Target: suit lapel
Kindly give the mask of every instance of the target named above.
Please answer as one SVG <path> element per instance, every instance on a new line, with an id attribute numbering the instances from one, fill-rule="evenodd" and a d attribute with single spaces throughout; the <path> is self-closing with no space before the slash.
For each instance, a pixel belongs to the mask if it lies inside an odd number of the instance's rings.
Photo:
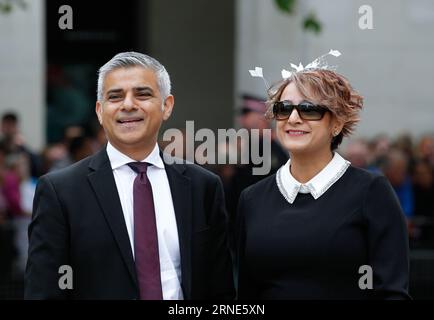
<path id="1" fill-rule="evenodd" d="M 180 247 L 181 263 L 182 285 L 186 299 L 190 299 L 191 295 L 191 247 L 192 219 L 192 202 L 191 183 L 190 178 L 184 175 L 186 168 L 185 164 L 167 164 L 168 154 L 160 154 L 165 163 L 165 167 L 170 187 L 177 224 L 179 241 Z"/>
<path id="2" fill-rule="evenodd" d="M 94 191 L 119 248 L 122 256 L 133 282 L 137 287 L 137 280 L 133 256 L 126 226 L 120 201 L 111 166 L 105 148 L 95 155 L 89 165 L 91 171 L 88 175 L 88 179 Z"/>

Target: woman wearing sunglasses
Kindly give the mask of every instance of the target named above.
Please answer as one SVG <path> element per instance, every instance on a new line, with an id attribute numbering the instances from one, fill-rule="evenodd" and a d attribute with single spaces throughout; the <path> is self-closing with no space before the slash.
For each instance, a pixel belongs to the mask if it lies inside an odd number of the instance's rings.
<path id="1" fill-rule="evenodd" d="M 277 135 L 282 145 L 290 153 L 290 159 L 277 173 L 244 190 L 241 196 L 238 211 L 238 263 L 238 299 L 408 299 L 408 282 L 409 270 L 407 230 L 403 214 L 393 190 L 385 177 L 354 167 L 335 151 L 344 137 L 350 135 L 358 121 L 363 99 L 351 86 L 345 78 L 333 71 L 320 69 L 298 71 L 269 90 L 268 111 L 266 115 L 275 119 Z"/>

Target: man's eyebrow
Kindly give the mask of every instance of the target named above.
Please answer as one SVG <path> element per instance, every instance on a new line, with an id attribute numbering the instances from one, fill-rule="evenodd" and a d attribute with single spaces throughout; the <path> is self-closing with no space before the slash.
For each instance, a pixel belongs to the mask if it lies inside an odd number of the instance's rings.
<path id="1" fill-rule="evenodd" d="M 150 92 L 152 95 L 154 92 L 152 88 L 148 86 L 138 86 L 140 87 L 135 87 L 132 89 L 136 92 Z M 119 88 L 115 88 L 108 90 L 106 93 L 106 95 L 114 94 L 118 93 L 122 93 L 123 91 L 123 89 Z"/>
<path id="2" fill-rule="evenodd" d="M 124 90 L 116 88 L 115 89 L 111 89 L 106 92 L 106 96 L 107 95 L 115 93 L 120 93 Z"/>
<path id="3" fill-rule="evenodd" d="M 148 91 L 152 93 L 153 93 L 153 89 L 151 87 L 147 86 L 138 86 L 140 87 L 135 87 L 134 90 L 136 91 L 140 91 L 140 92 L 144 91 Z"/>

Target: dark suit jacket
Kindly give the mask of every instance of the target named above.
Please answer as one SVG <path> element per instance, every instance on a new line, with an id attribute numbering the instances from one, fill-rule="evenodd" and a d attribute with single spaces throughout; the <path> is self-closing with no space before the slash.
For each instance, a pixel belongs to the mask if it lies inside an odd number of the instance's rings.
<path id="1" fill-rule="evenodd" d="M 25 277 L 25 299 L 139 299 L 137 280 L 132 252 L 117 190 L 109 159 L 104 147 L 100 152 L 65 169 L 45 175 L 39 181 L 35 194 L 32 223 L 29 228 L 29 254 Z M 172 194 L 179 236 L 182 275 L 181 284 L 185 299 L 230 299 L 234 297 L 231 259 L 227 244 L 225 204 L 221 182 L 217 176 L 194 164 L 170 164 L 166 162 L 165 166 Z M 58 272 L 61 265 L 70 265 L 73 271 L 73 289 L 60 290 L 58 281 L 63 274 Z"/>

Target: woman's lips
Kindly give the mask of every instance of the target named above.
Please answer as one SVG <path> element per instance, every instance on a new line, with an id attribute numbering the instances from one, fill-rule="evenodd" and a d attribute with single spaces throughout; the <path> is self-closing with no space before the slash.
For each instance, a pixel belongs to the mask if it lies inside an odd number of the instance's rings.
<path id="1" fill-rule="evenodd" d="M 286 130 L 286 133 L 291 136 L 302 136 L 309 133 L 309 132 L 301 130 Z"/>

